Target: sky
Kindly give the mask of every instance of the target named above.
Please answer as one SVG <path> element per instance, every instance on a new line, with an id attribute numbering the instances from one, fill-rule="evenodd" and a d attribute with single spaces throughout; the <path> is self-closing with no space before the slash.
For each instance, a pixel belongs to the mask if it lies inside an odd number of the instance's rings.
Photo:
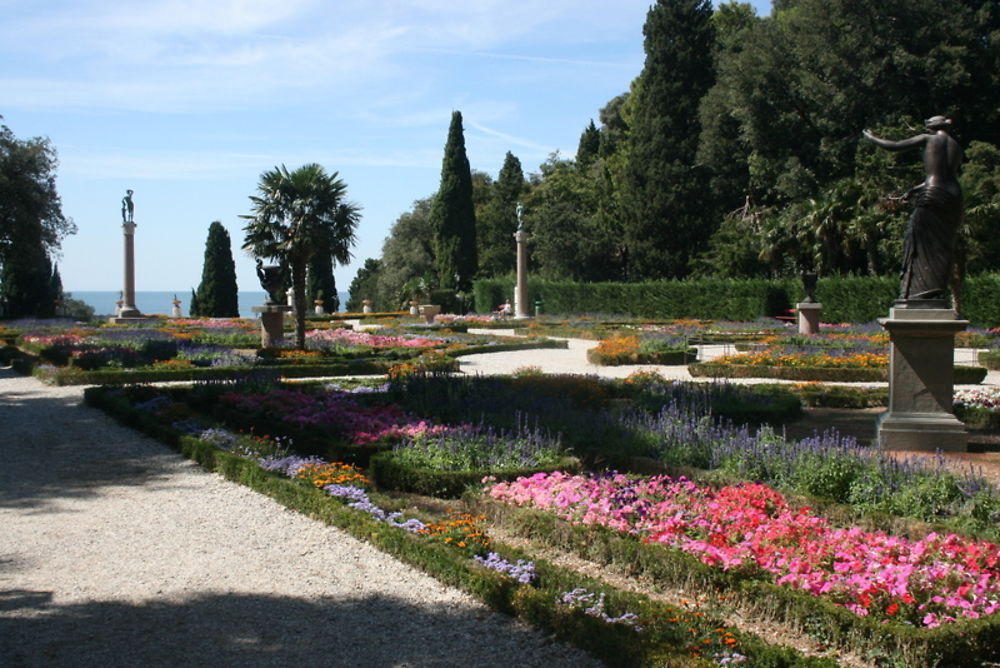
<path id="1" fill-rule="evenodd" d="M 128 3 L 109 0 L 0 0 L 0 120 L 19 138 L 47 137 L 58 153 L 57 186 L 64 214 L 74 220 L 79 232 L 65 239 L 57 261 L 66 291 L 119 290 L 123 287 L 121 201 L 127 189 L 134 190 L 136 289 L 178 291 L 182 301 L 200 281 L 208 226 L 217 219 L 230 231 L 240 290 L 260 290 L 252 258 L 242 250 L 244 219 L 262 173 L 282 164 L 291 169 L 314 162 L 339 175 L 347 185 L 347 199 L 363 209 L 351 263 L 334 268 L 338 289 L 345 291 L 366 258 L 378 258 L 392 224 L 418 199 L 431 196 L 438 187 L 444 146 L 453 110 L 462 112 L 467 154 L 472 168 L 496 177 L 508 150 L 518 157 L 526 174 L 534 172 L 554 152 L 573 158 L 581 132 L 609 100 L 626 91 L 643 66 L 642 28 L 651 0 L 281 0 L 150 0 Z M 770 0 L 754 0 L 759 15 L 770 12 Z"/>

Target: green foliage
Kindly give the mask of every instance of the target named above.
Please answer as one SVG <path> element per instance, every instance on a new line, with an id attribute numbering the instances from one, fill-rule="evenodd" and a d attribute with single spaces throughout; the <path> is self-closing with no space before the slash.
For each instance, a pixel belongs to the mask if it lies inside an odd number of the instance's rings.
<path id="1" fill-rule="evenodd" d="M 392 227 L 382 247 L 381 262 L 374 291 L 365 282 L 366 293 L 359 298 L 371 298 L 380 309 L 389 310 L 409 308 L 407 302 L 415 298 L 408 286 L 416 279 L 423 277 L 426 283 L 434 273 L 433 235 L 428 218 L 431 207 L 431 198 L 416 200 L 411 210 L 400 215 Z M 360 302 L 352 289 L 351 294 L 358 306 L 347 310 L 360 310 Z"/>
<path id="2" fill-rule="evenodd" d="M 349 287 L 349 295 L 346 307 L 347 312 L 362 313 L 362 300 L 369 299 L 374 302 L 374 310 L 387 310 L 396 304 L 383 304 L 375 301 L 374 297 L 377 293 L 380 276 L 383 269 L 383 264 L 379 259 L 368 258 L 356 274 Z"/>
<path id="3" fill-rule="evenodd" d="M 51 292 L 52 266 L 49 258 L 57 251 L 63 238 L 76 232 L 76 225 L 62 214 L 61 201 L 56 189 L 57 154 L 47 138 L 18 139 L 6 125 L 0 125 L 0 300 L 6 301 L 6 316 L 51 316 L 56 296 Z"/>
<path id="4" fill-rule="evenodd" d="M 234 261 L 232 256 L 230 235 L 220 221 L 214 221 L 209 228 L 205 249 L 202 277 L 196 294 L 192 296 L 192 302 L 189 311 L 191 316 L 216 317 L 239 317 L 238 306 L 238 291 Z"/>
<path id="5" fill-rule="evenodd" d="M 629 280 L 646 280 L 663 277 L 678 278 L 689 274 L 688 259 L 707 239 L 716 223 L 709 205 L 707 172 L 695 164 L 700 128 L 698 108 L 702 98 L 714 82 L 714 29 L 711 21 L 712 7 L 708 0 L 659 0 L 649 10 L 643 31 L 646 57 L 643 71 L 633 85 L 633 95 L 629 102 L 631 113 L 622 193 L 624 218 L 623 242 L 627 250 L 625 261 Z"/>
<path id="6" fill-rule="evenodd" d="M 601 138 L 601 134 L 594 123 L 592 118 L 590 122 L 581 134 L 575 159 L 577 164 L 581 169 L 585 169 L 591 165 L 598 157 L 600 152 Z"/>
<path id="7" fill-rule="evenodd" d="M 333 271 L 332 254 L 321 249 L 308 261 L 307 272 L 306 289 L 307 307 L 315 300 L 324 300 L 324 310 L 331 313 L 339 311 L 340 303 Z"/>
<path id="8" fill-rule="evenodd" d="M 444 152 L 439 190 L 435 196 L 429 214 L 429 224 L 434 234 L 435 265 L 439 284 L 443 286 L 455 285 L 457 275 L 460 288 L 468 288 L 478 269 L 475 214 L 471 171 L 466 154 L 461 112 L 454 110 Z"/>
<path id="9" fill-rule="evenodd" d="M 489 200 L 476 220 L 480 276 L 495 276 L 504 275 L 514 271 L 516 267 L 516 245 L 514 239 L 514 234 L 518 226 L 518 203 L 526 186 L 520 160 L 508 151 L 496 182 L 491 188 Z"/>

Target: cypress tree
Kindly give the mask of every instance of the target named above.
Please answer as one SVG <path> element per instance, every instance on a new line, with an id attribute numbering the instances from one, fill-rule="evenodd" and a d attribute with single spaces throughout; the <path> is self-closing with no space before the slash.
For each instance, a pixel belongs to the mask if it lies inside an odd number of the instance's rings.
<path id="1" fill-rule="evenodd" d="M 440 188 L 434 199 L 429 216 L 429 222 L 434 234 L 435 265 L 437 270 L 439 285 L 448 286 L 455 284 L 455 275 L 459 277 L 459 289 L 468 290 L 478 269 L 476 238 L 476 225 L 470 164 L 466 154 L 461 112 L 455 111 L 452 116 L 443 158 Z"/>
<path id="2" fill-rule="evenodd" d="M 480 270 L 482 276 L 501 276 L 516 270 L 516 243 L 513 237 L 518 225 L 517 207 L 526 184 L 521 164 L 518 158 L 508 151 L 497 180 L 491 189 L 490 200 L 484 211 L 483 220 L 477 222 L 479 246 Z"/>
<path id="3" fill-rule="evenodd" d="M 200 306 L 198 302 L 198 298 L 197 293 L 193 287 L 191 290 L 191 296 L 189 308 L 189 315 L 192 317 L 197 317 L 200 313 Z"/>
<path id="4" fill-rule="evenodd" d="M 576 157 L 577 165 L 582 168 L 588 167 L 599 155 L 601 144 L 601 135 L 592 118 L 589 124 L 582 133 L 579 142 Z"/>
<path id="5" fill-rule="evenodd" d="M 308 262 L 307 269 L 306 294 L 309 301 L 320 299 L 324 301 L 324 310 L 332 313 L 339 311 L 339 301 L 333 269 L 332 255 L 327 247 L 318 251 Z"/>
<path id="6" fill-rule="evenodd" d="M 705 170 L 696 166 L 696 153 L 700 130 L 698 115 L 699 102 L 714 82 L 712 7 L 709 0 L 658 0 L 649 10 L 643 32 L 646 57 L 643 70 L 633 87 L 627 163 L 623 181 L 624 237 L 627 254 L 626 266 L 631 280 L 684 276 L 688 271 L 688 261 L 708 237 L 712 229 Z"/>
<path id="7" fill-rule="evenodd" d="M 205 250 L 202 279 L 197 291 L 197 303 L 192 303 L 192 315 L 212 317 L 239 317 L 238 306 L 238 289 L 236 279 L 235 264 L 232 256 L 230 235 L 221 222 L 217 221 L 210 224 Z M 193 310 L 196 305 L 198 310 Z"/>

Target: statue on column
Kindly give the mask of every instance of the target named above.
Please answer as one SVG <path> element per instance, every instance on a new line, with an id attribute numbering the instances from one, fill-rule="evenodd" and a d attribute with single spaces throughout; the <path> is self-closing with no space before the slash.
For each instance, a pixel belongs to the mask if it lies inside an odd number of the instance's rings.
<path id="1" fill-rule="evenodd" d="M 916 198 L 916 204 L 905 233 L 899 301 L 942 299 L 948 287 L 955 241 L 964 211 L 962 192 L 958 179 L 958 173 L 962 159 L 962 151 L 958 142 L 947 132 L 953 121 L 943 116 L 935 116 L 924 121 L 929 133 L 920 134 L 901 141 L 891 141 L 877 137 L 868 130 L 863 131 L 863 137 L 882 148 L 895 151 L 916 147 L 922 148 L 926 180 L 904 194 L 903 199 Z"/>
<path id="2" fill-rule="evenodd" d="M 133 190 L 129 189 L 126 193 L 122 200 L 122 216 L 124 224 L 134 223 L 134 204 L 132 198 Z"/>

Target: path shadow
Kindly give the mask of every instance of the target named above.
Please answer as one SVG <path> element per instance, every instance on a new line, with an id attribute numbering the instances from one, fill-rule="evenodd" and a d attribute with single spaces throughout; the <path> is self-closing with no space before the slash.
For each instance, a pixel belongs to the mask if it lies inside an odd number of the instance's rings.
<path id="1" fill-rule="evenodd" d="M 38 381 L 19 376 L 21 382 L 5 383 L 0 398 L 0 507 L 45 510 L 54 500 L 94 496 L 109 486 L 135 486 L 166 480 L 168 474 L 184 462 L 181 457 L 164 446 L 120 425 L 102 413 L 81 403 L 82 393 L 68 390 L 62 395 L 37 392 Z M 0 369 L 0 377 L 17 376 L 8 369 Z"/>
<path id="2" fill-rule="evenodd" d="M 175 602 L 159 600 L 141 604 L 107 601 L 68 605 L 53 604 L 49 593 L 29 591 L 0 591 L 0 665 L 10 668 L 48 667 L 225 666 L 363 666 L 494 667 L 498 665 L 543 666 L 598 666 L 602 664 L 585 654 L 548 641 L 539 634 L 498 613 L 412 603 L 383 595 L 349 600 L 327 598 L 312 600 L 255 594 L 206 594 Z"/>

